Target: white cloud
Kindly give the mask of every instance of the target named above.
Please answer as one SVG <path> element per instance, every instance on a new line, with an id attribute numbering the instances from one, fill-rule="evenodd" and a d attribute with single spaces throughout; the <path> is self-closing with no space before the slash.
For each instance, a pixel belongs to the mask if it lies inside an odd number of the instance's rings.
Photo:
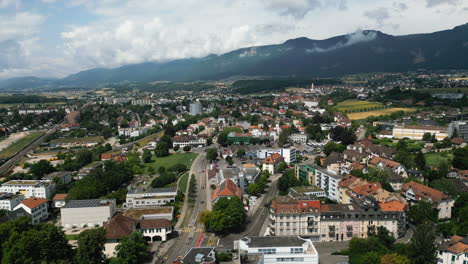
<path id="1" fill-rule="evenodd" d="M 426 3 L 427 7 L 433 7 L 443 5 L 451 5 L 455 6 L 459 4 L 460 4 L 461 1 L 459 0 L 426 0 Z"/>
<path id="2" fill-rule="evenodd" d="M 384 22 L 390 18 L 390 13 L 388 9 L 384 7 L 380 7 L 375 9 L 366 11 L 365 10 L 364 15 L 370 19 L 375 21 L 380 28 L 384 23 Z"/>
<path id="3" fill-rule="evenodd" d="M 8 8 L 12 7 L 19 8 L 21 5 L 21 1 L 19 0 L 0 0 L 0 8 Z"/>

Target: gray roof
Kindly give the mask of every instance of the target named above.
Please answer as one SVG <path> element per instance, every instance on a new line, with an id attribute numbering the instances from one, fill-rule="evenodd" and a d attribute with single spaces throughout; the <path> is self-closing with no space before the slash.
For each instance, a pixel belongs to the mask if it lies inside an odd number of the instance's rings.
<path id="1" fill-rule="evenodd" d="M 213 262 L 216 260 L 213 258 L 207 256 L 210 254 L 213 250 L 214 252 L 214 247 L 201 247 L 199 248 L 191 248 L 186 254 L 183 258 L 182 260 L 184 264 L 198 264 L 201 262 L 196 262 L 195 260 L 197 255 L 200 254 L 204 255 L 205 261 L 206 262 Z"/>
<path id="2" fill-rule="evenodd" d="M 63 207 L 61 208 L 84 208 L 95 207 L 108 206 L 110 202 L 113 202 L 115 205 L 115 199 L 90 199 L 88 200 L 71 200 Z"/>
<path id="3" fill-rule="evenodd" d="M 246 241 L 251 240 L 248 243 L 249 247 L 253 248 L 274 247 L 301 247 L 306 241 L 296 236 L 288 236 L 284 237 L 246 237 L 241 240 Z"/>
<path id="4" fill-rule="evenodd" d="M 175 187 L 167 187 L 163 188 L 150 188 L 145 191 L 141 189 L 133 189 L 128 191 L 128 194 L 145 193 L 162 193 L 177 192 L 177 188 Z"/>

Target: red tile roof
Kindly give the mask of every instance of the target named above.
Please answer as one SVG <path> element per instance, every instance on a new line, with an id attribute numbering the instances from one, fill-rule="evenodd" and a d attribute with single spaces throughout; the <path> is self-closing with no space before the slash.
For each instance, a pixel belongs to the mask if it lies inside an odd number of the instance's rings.
<path id="1" fill-rule="evenodd" d="M 219 185 L 218 185 L 214 191 L 212 198 L 213 202 L 214 201 L 221 197 L 232 197 L 236 196 L 240 198 L 241 200 L 242 196 L 242 192 L 241 188 L 236 185 L 233 181 L 229 179 L 224 179 L 226 180 Z"/>
<path id="2" fill-rule="evenodd" d="M 321 211 L 321 206 L 320 201 L 307 201 L 297 200 L 291 197 L 287 196 L 280 196 L 272 201 L 271 207 L 276 213 L 287 214 L 300 213 L 304 212 L 305 213 L 310 211 L 319 212 Z"/>
<path id="3" fill-rule="evenodd" d="M 23 201 L 22 200 L 22 204 L 23 204 L 28 207 L 32 209 L 37 207 L 43 204 L 48 202 L 50 200 L 46 199 L 33 197 L 30 198 Z"/>
<path id="4" fill-rule="evenodd" d="M 381 189 L 381 184 L 377 182 L 372 182 L 374 183 L 369 183 L 361 185 L 351 190 L 354 192 L 354 193 L 366 196 L 377 194 L 378 190 Z"/>
<path id="5" fill-rule="evenodd" d="M 159 228 L 164 228 L 169 227 L 172 225 L 170 221 L 166 219 L 144 219 L 139 221 L 141 230 L 142 229 Z"/>
<path id="6" fill-rule="evenodd" d="M 106 230 L 106 238 L 109 239 L 120 239 L 121 237 L 130 235 L 136 228 L 136 225 L 137 221 L 128 217 L 121 215 L 123 214 L 118 214 L 109 221 L 104 226 Z"/>
<path id="7" fill-rule="evenodd" d="M 437 204 L 442 200 L 450 198 L 442 192 L 419 183 L 412 181 L 407 183 L 402 186 L 402 192 L 406 192 L 410 189 L 412 189 L 415 195 L 416 200 L 420 200 L 421 198 L 426 200 L 430 199 L 433 203 Z"/>
<path id="8" fill-rule="evenodd" d="M 53 198 L 54 201 L 61 201 L 65 200 L 68 195 L 69 194 L 56 194 Z"/>
<path id="9" fill-rule="evenodd" d="M 405 211 L 406 205 L 398 201 L 394 200 L 389 202 L 383 203 L 379 203 L 379 208 L 380 206 L 381 211 L 398 211 L 402 212 Z"/>
<path id="10" fill-rule="evenodd" d="M 379 162 L 382 162 L 385 167 L 392 168 L 396 168 L 402 164 L 399 163 L 394 161 L 379 157 L 380 156 L 375 156 L 368 162 L 373 165 L 378 165 Z"/>
<path id="11" fill-rule="evenodd" d="M 283 159 L 281 155 L 277 153 L 273 153 L 273 154 L 265 158 L 262 162 L 262 163 L 269 164 L 275 164 L 279 162 Z"/>

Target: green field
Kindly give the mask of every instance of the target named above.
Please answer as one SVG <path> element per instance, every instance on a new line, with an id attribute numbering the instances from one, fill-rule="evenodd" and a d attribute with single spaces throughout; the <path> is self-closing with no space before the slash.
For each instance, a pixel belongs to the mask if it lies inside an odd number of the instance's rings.
<path id="1" fill-rule="evenodd" d="M 384 108 L 384 104 L 377 102 L 364 101 L 358 100 L 345 100 L 347 101 L 339 102 L 335 108 L 336 108 L 336 110 L 341 112 L 348 113 L 356 112 L 367 111 L 375 110 Z"/>
<path id="2" fill-rule="evenodd" d="M 179 184 L 178 190 L 182 192 L 183 193 L 185 193 L 187 186 L 188 182 L 188 178 L 189 174 L 188 172 L 182 175 L 180 179 Z"/>
<path id="3" fill-rule="evenodd" d="M 137 144 L 141 147 L 146 146 L 149 142 L 160 138 L 164 135 L 164 131 L 160 131 L 160 132 L 153 134 L 136 141 L 135 144 Z"/>
<path id="4" fill-rule="evenodd" d="M 426 153 L 425 156 L 426 160 L 426 164 L 430 166 L 437 166 L 442 162 L 446 161 L 450 164 L 453 157 L 453 154 L 448 152 L 442 152 L 440 153 Z"/>
<path id="5" fill-rule="evenodd" d="M 186 165 L 187 168 L 190 168 L 193 161 L 197 156 L 199 154 L 195 153 L 178 153 L 165 157 L 157 157 L 153 154 L 153 162 L 144 164 L 144 167 L 145 173 L 149 173 L 147 168 L 153 167 L 155 172 L 157 172 L 159 168 L 163 166 L 167 169 L 176 164 L 180 163 Z"/>
<path id="6" fill-rule="evenodd" d="M 32 132 L 32 133 L 22 138 L 6 148 L 1 151 L 0 152 L 0 159 L 10 158 L 27 146 L 42 135 L 44 133 L 40 132 Z"/>

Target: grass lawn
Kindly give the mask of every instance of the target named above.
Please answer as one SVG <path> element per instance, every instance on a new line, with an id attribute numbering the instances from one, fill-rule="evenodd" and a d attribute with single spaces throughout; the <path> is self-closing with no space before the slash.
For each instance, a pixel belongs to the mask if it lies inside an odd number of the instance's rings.
<path id="1" fill-rule="evenodd" d="M 141 139 L 136 141 L 136 145 L 137 144 L 141 147 L 146 146 L 149 142 L 160 138 L 164 135 L 164 131 L 160 131 L 160 132 L 147 136 Z"/>
<path id="2" fill-rule="evenodd" d="M 416 111 L 416 108 L 388 108 L 379 110 L 372 111 L 360 112 L 348 114 L 349 119 L 354 120 L 366 119 L 368 117 L 373 116 L 390 115 L 391 113 L 400 111 L 411 112 Z"/>
<path id="3" fill-rule="evenodd" d="M 199 154 L 190 152 L 188 153 L 181 153 L 171 154 L 170 156 L 164 157 L 157 157 L 153 154 L 153 162 L 149 163 L 145 163 L 144 166 L 145 173 L 149 173 L 148 170 L 151 166 L 154 170 L 156 173 L 160 167 L 164 167 L 167 169 L 176 164 L 180 163 L 186 165 L 187 168 L 190 168 L 193 161 L 197 156 Z"/>
<path id="4" fill-rule="evenodd" d="M 427 165 L 432 166 L 438 166 L 441 162 L 446 161 L 450 163 L 453 157 L 453 154 L 448 152 L 443 152 L 439 153 L 426 153 L 425 156 Z"/>
<path id="5" fill-rule="evenodd" d="M 188 173 L 184 173 L 181 177 L 179 184 L 179 186 L 178 190 L 185 194 L 186 188 L 187 188 L 188 180 L 189 173 L 187 172 Z"/>
<path id="6" fill-rule="evenodd" d="M 32 132 L 32 133 L 20 139 L 6 148 L 1 151 L 0 152 L 0 159 L 10 158 L 11 157 L 33 142 L 35 140 L 40 137 L 43 133 L 41 132 Z"/>
<path id="7" fill-rule="evenodd" d="M 80 234 L 67 234 L 69 235 L 65 235 L 67 240 L 77 240 L 79 235 Z"/>
<path id="8" fill-rule="evenodd" d="M 350 113 L 351 112 L 356 112 L 364 110 L 374 110 L 378 108 L 382 108 L 384 107 L 382 103 L 378 102 L 365 101 L 357 100 L 345 100 L 347 101 L 339 102 L 336 107 L 338 111 Z"/>

